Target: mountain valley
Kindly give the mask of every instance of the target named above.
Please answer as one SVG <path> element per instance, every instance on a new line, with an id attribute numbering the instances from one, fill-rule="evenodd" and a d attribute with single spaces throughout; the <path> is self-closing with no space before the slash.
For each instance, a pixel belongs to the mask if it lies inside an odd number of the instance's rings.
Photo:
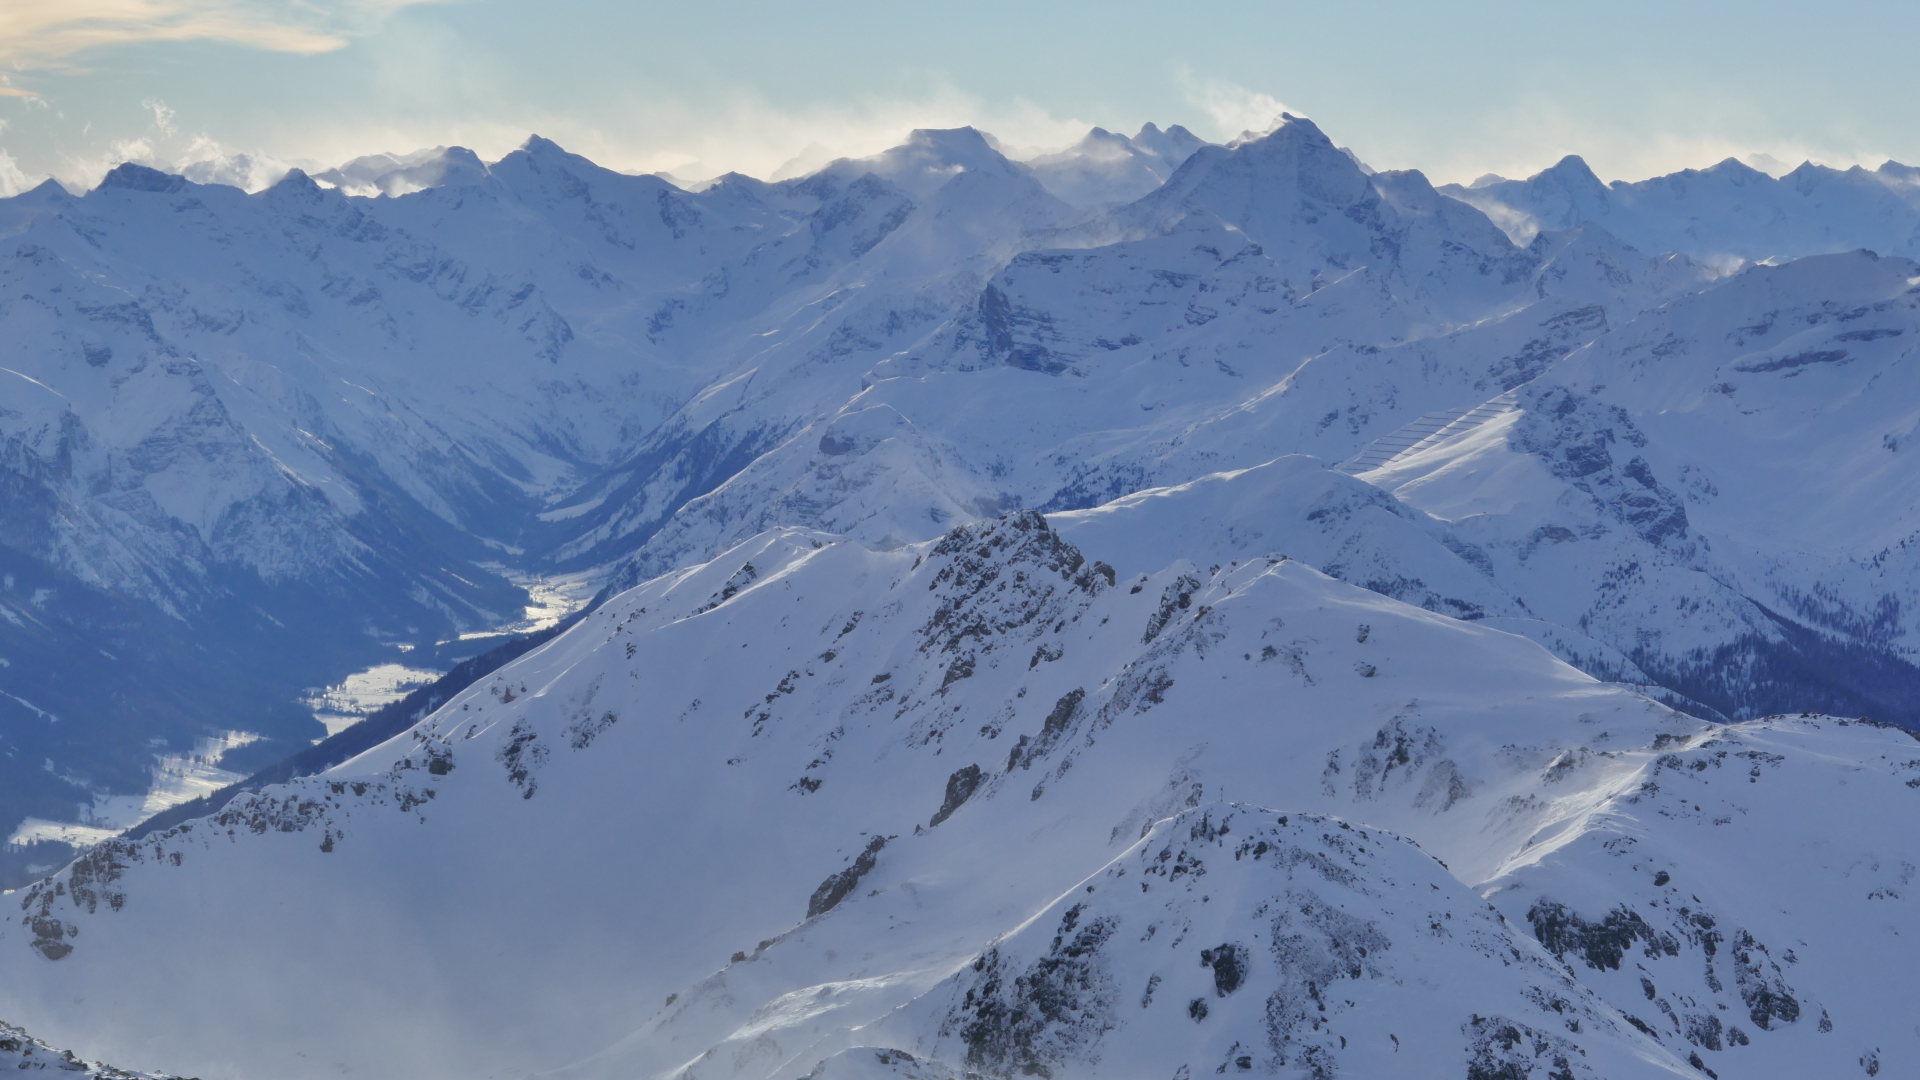
<path id="1" fill-rule="evenodd" d="M 919 130 L 894 149 L 773 183 L 733 173 L 689 187 L 603 168 L 538 136 L 494 163 L 458 147 L 366 158 L 250 192 L 125 163 L 84 194 L 49 183 L 0 204 L 0 828 L 1 1055 L 124 1077 L 95 1058 L 195 1077 L 809 1078 L 1411 1076 L 1475 1080 L 1900 1075 L 1920 1068 L 1905 907 L 1920 854 L 1902 819 L 1920 784 L 1920 443 L 1920 172 L 1803 166 L 1779 180 L 1739 164 L 1608 186 L 1574 157 L 1529 179 L 1435 186 L 1418 171 L 1374 171 L 1303 117 L 1219 146 L 1155 124 L 1019 161 L 976 129 Z M 147 793 L 158 757 L 194 753 L 247 783 L 90 847 L 104 805 Z M 359 730 L 300 703 L 362 672 L 452 673 Z"/>

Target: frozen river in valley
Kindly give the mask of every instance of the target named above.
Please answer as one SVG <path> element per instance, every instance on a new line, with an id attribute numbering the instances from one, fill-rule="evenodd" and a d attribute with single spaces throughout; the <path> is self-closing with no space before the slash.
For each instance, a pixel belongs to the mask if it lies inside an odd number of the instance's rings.
<path id="1" fill-rule="evenodd" d="M 520 617 L 488 630 L 462 634 L 458 638 L 437 643 L 436 656 L 448 659 L 447 666 L 488 649 L 493 638 L 503 641 L 512 636 L 546 629 L 588 604 L 608 572 L 600 570 L 561 575 L 527 575 L 496 564 L 487 567 L 526 589 L 530 597 Z M 417 650 L 406 645 L 397 660 L 386 661 L 351 674 L 333 686 L 311 690 L 303 701 L 327 730 L 327 736 L 335 735 L 389 704 L 436 680 L 446 668 L 407 662 Z M 448 649 L 464 643 L 471 649 Z"/>

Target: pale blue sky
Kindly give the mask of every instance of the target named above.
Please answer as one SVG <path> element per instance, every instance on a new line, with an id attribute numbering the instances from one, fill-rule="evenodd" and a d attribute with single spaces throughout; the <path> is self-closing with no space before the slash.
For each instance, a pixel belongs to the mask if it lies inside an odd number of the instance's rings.
<path id="1" fill-rule="evenodd" d="M 616 168 L 769 172 L 812 142 L 849 155 L 887 146 L 912 127 L 975 123 L 1017 146 L 1060 145 L 1093 123 L 1130 132 L 1143 122 L 1182 123 L 1213 139 L 1267 123 L 1280 104 L 1306 115 L 1377 167 L 1420 167 L 1439 180 L 1469 180 L 1485 170 L 1520 175 L 1579 151 L 1607 178 L 1633 178 L 1752 152 L 1841 163 L 1920 159 L 1913 57 L 1920 42 L 1920 5 L 1853 2 L 1615 2 L 1558 5 L 1471 0 L 1446 5 L 1388 0 L 1355 3 L 976 0 L 972 2 L 666 3 L 607 0 L 7 0 L 0 14 L 0 53 L 14 96 L 0 96 L 0 144 L 21 179 L 52 173 L 84 181 L 121 156 L 179 162 L 220 150 L 331 164 L 358 153 L 460 142 L 496 158 L 534 130 Z"/>

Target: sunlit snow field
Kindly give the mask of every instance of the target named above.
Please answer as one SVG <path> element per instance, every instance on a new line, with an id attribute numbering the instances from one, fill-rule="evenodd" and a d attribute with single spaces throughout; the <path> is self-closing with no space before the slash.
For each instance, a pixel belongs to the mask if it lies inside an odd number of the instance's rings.
<path id="1" fill-rule="evenodd" d="M 82 818 L 78 823 L 58 822 L 29 817 L 7 838 L 7 844 L 18 845 L 50 840 L 81 846 L 96 843 L 169 808 L 210 794 L 245 777 L 218 766 L 227 752 L 257 741 L 258 735 L 242 731 L 229 731 L 219 736 L 199 739 L 190 753 L 158 754 L 152 771 L 153 787 L 144 795 L 97 796 L 90 807 L 82 807 Z"/>

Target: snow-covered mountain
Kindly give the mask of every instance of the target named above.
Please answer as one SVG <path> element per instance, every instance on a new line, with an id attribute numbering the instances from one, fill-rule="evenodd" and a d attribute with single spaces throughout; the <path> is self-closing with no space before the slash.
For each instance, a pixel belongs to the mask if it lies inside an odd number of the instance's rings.
<path id="1" fill-rule="evenodd" d="M 1857 166 L 1842 170 L 1807 162 L 1778 179 L 1731 157 L 1707 169 L 1691 169 L 1642 181 L 1602 183 L 1580 157 L 1572 155 L 1526 180 L 1487 178 L 1471 186 L 1447 185 L 1442 192 L 1478 207 L 1522 242 L 1541 229 L 1562 230 L 1594 223 L 1646 251 L 1677 251 L 1722 265 L 1868 248 L 1884 254 L 1920 257 L 1920 176 L 1913 168 L 1890 160 L 1873 171 Z"/>
<path id="2" fill-rule="evenodd" d="M 857 320 L 868 314 L 831 275 L 913 217 L 915 240 L 884 252 L 903 292 L 966 291 L 994 265 L 988 253 L 1069 211 L 972 132 L 924 134 L 898 152 L 776 189 L 742 177 L 694 197 L 656 178 L 615 175 L 540 139 L 479 173 L 446 171 L 437 185 L 400 199 L 363 199 L 320 188 L 298 172 L 257 196 L 125 165 L 82 199 L 49 185 L 0 205 L 13 254 L 1 272 L 10 546 L 48 568 L 140 604 L 149 622 L 187 629 L 218 655 L 239 652 L 236 668 L 262 670 L 273 695 L 233 716 L 210 708 L 200 723 L 259 731 L 281 753 L 304 742 L 310 722 L 268 709 L 406 645 L 424 645 L 517 619 L 523 597 L 491 564 L 526 565 L 556 548 L 579 562 L 621 553 L 630 517 L 643 528 L 743 465 L 778 428 L 744 432 L 720 445 L 710 423 L 687 421 L 747 382 L 732 365 L 767 350 L 767 332 L 790 320 L 836 351 L 866 342 Z M 119 719 L 147 704 L 103 695 L 79 713 L 98 752 L 44 756 L 17 740 L 5 767 L 66 776 L 69 808 L 137 771 L 163 729 L 123 738 Z M 44 723 L 55 703 L 17 692 L 0 701 L 12 728 Z M 6 826 L 43 809 L 5 800 Z M 143 670 L 144 682 L 168 682 L 176 672 Z M 413 167 L 472 157 L 454 150 Z"/>
<path id="3" fill-rule="evenodd" d="M 368 158 L 252 193 L 127 165 L 82 197 L 50 185 L 0 203 L 0 824 L 80 822 L 97 799 L 141 792 L 154 759 L 218 737 L 247 772 L 320 735 L 295 694 L 402 655 L 456 661 L 522 621 L 527 575 L 564 572 L 607 582 L 602 607 L 559 638 L 459 694 L 402 736 L 326 773 L 240 796 L 209 818 L 75 853 L 58 843 L 0 853 L 0 883 L 25 885 L 0 928 L 0 1016 L 87 1056 L 213 1076 L 337 1074 L 800 1077 L 1216 1074 L 1600 1077 L 1897 1074 L 1920 1053 L 1896 1007 L 1914 965 L 1899 904 L 1918 857 L 1895 827 L 1913 784 L 1908 736 L 1858 717 L 1920 725 L 1910 343 L 1920 338 L 1907 170 L 1709 171 L 1606 187 L 1573 159 L 1529 181 L 1436 189 L 1417 172 L 1373 172 L 1302 118 L 1218 147 L 1155 125 L 1019 162 L 974 129 L 917 131 L 893 150 L 775 182 L 728 174 L 697 190 L 604 169 L 539 137 L 492 164 L 458 147 Z"/>
<path id="4" fill-rule="evenodd" d="M 1369 177 L 1312 127 L 1298 121 L 1241 147 L 1202 149 L 1167 187 L 1116 217 L 1169 223 L 1139 239 L 1019 255 L 985 288 L 978 308 L 870 372 L 860 393 L 679 512 L 641 548 L 627 585 L 781 523 L 823 528 L 884 546 L 929 536 L 939 525 L 1011 505 L 1074 510 L 1145 489 L 1256 467 L 1288 454 L 1310 454 L 1367 477 L 1444 430 L 1459 445 L 1539 414 L 1527 408 L 1576 349 L 1632 340 L 1666 316 L 1639 314 L 1712 283 L 1712 275 L 1686 257 L 1646 258 L 1594 226 L 1515 247 L 1483 218 L 1459 208 L 1418 214 L 1383 195 L 1414 190 L 1418 180 Z M 1643 438 L 1609 413 L 1591 411 L 1524 423 L 1564 475 L 1599 491 L 1602 504 L 1563 521 L 1550 514 L 1496 538 L 1488 513 L 1520 490 L 1442 505 L 1379 479 L 1430 523 L 1421 550 L 1377 548 L 1363 566 L 1323 560 L 1322 569 L 1453 615 L 1507 617 L 1568 660 L 1604 677 L 1663 686 L 1703 715 L 1752 716 L 1801 704 L 1909 719 L 1915 682 L 1910 647 L 1870 627 L 1879 596 L 1899 597 L 1912 573 L 1889 566 L 1828 615 L 1792 598 L 1830 594 L 1817 561 L 1869 558 L 1905 533 L 1876 529 L 1874 546 L 1847 553 L 1836 530 L 1798 550 L 1755 551 L 1738 579 L 1685 536 L 1682 497 L 1643 489 L 1654 475 L 1624 452 L 1612 474 L 1579 479 L 1602 463 L 1590 448 Z M 1752 476 L 1743 522 L 1709 542 L 1730 557 L 1728 536 L 1760 518 L 1789 519 L 1798 503 L 1757 467 L 1766 452 L 1746 443 L 1720 466 Z M 1701 293 L 1730 308 L 1726 329 L 1765 320 L 1768 308 L 1739 279 Z M 1812 308 L 1841 304 L 1848 285 L 1810 259 L 1791 285 Z M 1835 489 L 1872 515 L 1871 486 Z M 1395 260 L 1333 275 L 1375 249 Z M 1474 581 L 1436 591 L 1441 565 Z M 1462 325 L 1444 313 L 1479 309 L 1491 315 Z M 1576 534 L 1612 545 L 1600 560 Z M 1273 230 L 1273 244 L 1254 243 L 1256 229 Z M 1266 253 L 1285 242 L 1285 262 Z"/>
<path id="5" fill-rule="evenodd" d="M 1909 342 L 1920 334 L 1913 292 L 1920 265 L 1858 252 L 1753 269 L 1715 287 L 1671 303 L 1574 353 L 1512 395 L 1510 409 L 1479 424 L 1466 423 L 1360 476 L 1452 524 L 1488 561 L 1487 569 L 1544 617 L 1614 644 L 1657 681 L 1732 714 L 1807 706 L 1915 723 L 1920 682 L 1912 617 L 1917 574 L 1909 548 L 1920 527 L 1912 508 L 1917 477 L 1901 451 L 1918 425 Z"/>
<path id="6" fill-rule="evenodd" d="M 775 184 L 729 175 L 697 193 L 603 169 L 540 138 L 490 166 L 459 147 L 361 159 L 326 174 L 330 191 L 295 173 L 255 196 L 127 165 L 82 198 L 50 185 L 0 204 L 13 256 L 0 271 L 10 556 L 65 584 L 33 603 L 131 603 L 117 646 L 99 638 L 115 676 L 8 684 L 9 770 L 0 818 L 59 817 L 100 793 L 136 789 L 152 747 L 237 728 L 268 736 L 247 751 L 258 765 L 314 736 L 290 698 L 394 653 L 515 621 L 523 599 L 501 572 L 616 568 L 615 589 L 700 560 L 773 526 L 816 527 L 882 546 L 912 543 L 1015 506 L 1065 511 L 1304 453 L 1360 473 L 1465 416 L 1509 412 L 1515 394 L 1570 353 L 1716 278 L 1699 261 L 1616 239 L 1625 219 L 1561 215 L 1520 247 L 1492 219 L 1407 173 L 1372 173 L 1302 119 L 1220 148 L 1151 124 L 1131 139 L 1099 130 L 1065 153 L 1014 163 L 972 129 L 917 132 L 898 149 Z M 1705 700 L 1725 715 L 1754 715 L 1800 701 L 1788 676 L 1782 694 L 1707 686 L 1692 670 L 1745 640 L 1795 641 L 1796 671 L 1844 662 L 1837 681 L 1905 686 L 1907 647 L 1861 621 L 1869 607 L 1912 586 L 1891 566 L 1846 595 L 1847 613 L 1822 621 L 1788 598 L 1824 596 L 1822 540 L 1780 565 L 1771 551 L 1729 583 L 1694 558 L 1622 548 L 1612 566 L 1681 564 L 1714 614 L 1645 634 L 1613 600 L 1601 575 L 1551 601 L 1519 571 L 1499 571 L 1465 532 L 1400 505 L 1476 582 L 1435 587 L 1427 552 L 1377 550 L 1360 582 L 1449 613 L 1509 618 L 1586 670 Z M 181 628 L 215 661 L 210 676 L 158 658 Z M 1796 278 L 1805 305 L 1827 303 L 1819 274 Z M 176 730 L 151 721 L 201 692 Z M 47 715 L 82 718 L 51 742 Z M 1752 512 L 1790 516 L 1761 491 Z"/>
<path id="7" fill-rule="evenodd" d="M 1624 317 L 1707 278 L 1683 260 L 1648 260 L 1595 230 L 1519 248 L 1472 209 L 1434 195 L 1414 173 L 1371 178 L 1308 122 L 1295 120 L 1243 145 L 1198 151 L 1162 189 L 1100 222 L 1038 238 L 1073 245 L 1014 254 L 943 321 L 871 365 L 798 371 L 808 389 L 733 405 L 721 427 L 782 432 L 750 465 L 653 528 L 626 583 L 698 559 L 774 524 L 804 524 L 892 544 L 935 535 L 946 523 L 1013 505 L 1076 509 L 1149 486 L 1305 451 L 1337 461 L 1435 407 L 1469 407 L 1535 373 L 1606 327 L 1609 308 Z M 1477 321 L 1457 327 L 1447 312 L 1474 311 Z M 1369 266 L 1375 252 L 1391 253 L 1391 262 Z"/>
<path id="8" fill-rule="evenodd" d="M 353 195 L 395 197 L 435 187 L 472 185 L 484 182 L 488 169 L 473 152 L 464 147 L 442 147 L 399 155 L 379 154 L 360 157 L 335 168 L 313 174 L 313 179 Z"/>
<path id="9" fill-rule="evenodd" d="M 1399 603 L 1280 556 L 1125 572 L 1023 512 L 887 553 L 808 530 L 780 530 L 614 598 L 562 637 L 457 696 L 410 732 L 327 773 L 240 798 L 213 817 L 139 840 L 104 843 L 0 914 L 0 1009 L 77 1050 L 211 1076 L 313 1075 L 794 1077 L 900 1066 L 925 1074 L 1098 1076 L 1216 1069 L 1276 1075 L 1753 1076 L 1846 1075 L 1869 1055 L 1897 1072 L 1920 1053 L 1897 1002 L 1916 965 L 1902 900 L 1920 853 L 1895 816 L 1912 796 L 1913 738 L 1895 729 L 1813 716 L 1717 727 L 1579 673 L 1525 638 Z M 1131 533 L 1178 543 L 1188 515 L 1168 498 L 1139 503 Z"/>
<path id="10" fill-rule="evenodd" d="M 1132 138 L 1096 127 L 1078 143 L 1062 151 L 1038 156 L 1023 162 L 1048 190 L 1071 205 L 1084 207 L 1129 203 L 1155 190 L 1205 142 L 1176 123 L 1163 131 L 1149 122 Z"/>

